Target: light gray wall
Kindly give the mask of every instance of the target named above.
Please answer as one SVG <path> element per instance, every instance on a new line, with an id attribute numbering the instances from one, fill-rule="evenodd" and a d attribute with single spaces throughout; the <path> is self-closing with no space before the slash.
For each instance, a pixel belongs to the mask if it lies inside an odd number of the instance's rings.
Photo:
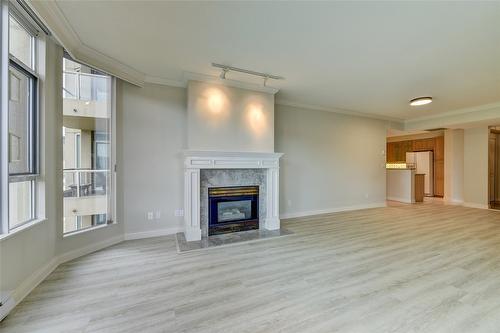
<path id="1" fill-rule="evenodd" d="M 56 205 L 53 200 L 55 192 L 59 189 L 57 177 L 55 171 L 58 164 L 57 158 L 61 145 L 53 134 L 61 132 L 61 128 L 57 128 L 57 102 L 58 94 L 52 87 L 61 87 L 61 69 L 62 49 L 55 45 L 50 39 L 45 43 L 40 43 L 39 52 L 47 50 L 46 59 L 39 64 L 40 71 L 46 74 L 41 77 L 40 87 L 43 94 L 40 101 L 41 109 L 41 128 L 43 128 L 41 140 L 41 166 L 42 182 L 39 189 L 44 195 L 45 201 L 40 203 L 39 211 L 47 220 L 31 228 L 18 233 L 6 239 L 0 240 L 0 291 L 12 291 L 16 289 L 34 273 L 42 268 L 52 260 L 56 253 L 56 226 L 58 219 L 57 212 L 62 212 L 62 204 Z"/>
<path id="2" fill-rule="evenodd" d="M 274 95 L 267 93 L 195 81 L 190 81 L 188 85 L 188 149 L 195 150 L 242 151 L 265 152 L 274 152 Z"/>
<path id="3" fill-rule="evenodd" d="M 287 106 L 275 105 L 275 141 L 276 151 L 284 153 L 280 166 L 280 213 L 285 216 L 335 210 L 353 206 L 358 207 L 381 204 L 385 203 L 386 189 L 385 154 L 387 122 L 366 118 L 350 116 L 336 113 L 303 109 Z"/>
<path id="4" fill-rule="evenodd" d="M 183 161 L 182 152 L 186 147 L 186 89 L 156 85 L 146 85 L 142 89 L 122 81 L 120 92 L 122 107 L 122 116 L 119 127 L 123 129 L 123 162 L 118 168 L 122 171 L 123 181 L 125 234 L 134 234 L 167 229 L 171 230 L 180 229 L 183 218 L 174 216 L 175 209 L 183 209 Z M 161 218 L 149 221 L 146 215 L 148 211 L 161 211 Z"/>
<path id="5" fill-rule="evenodd" d="M 489 130 L 487 126 L 482 126 L 482 127 L 466 129 L 464 131 L 464 200 L 467 205 L 480 207 L 484 208 L 488 208 L 488 140 Z"/>

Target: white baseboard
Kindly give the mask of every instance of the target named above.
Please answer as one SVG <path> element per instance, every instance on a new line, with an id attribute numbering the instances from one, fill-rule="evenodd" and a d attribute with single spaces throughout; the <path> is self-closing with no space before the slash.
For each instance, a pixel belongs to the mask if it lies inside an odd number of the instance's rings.
<path id="1" fill-rule="evenodd" d="M 57 256 L 55 257 L 46 264 L 33 273 L 27 278 L 12 292 L 11 296 L 15 304 L 13 308 L 19 304 L 29 293 L 44 280 L 45 280 L 47 276 L 55 270 L 59 264 Z"/>
<path id="2" fill-rule="evenodd" d="M 124 237 L 125 240 L 131 240 L 147 238 L 165 236 L 175 234 L 184 230 L 180 227 L 175 227 L 177 228 L 171 228 L 163 229 L 148 231 L 132 233 L 126 233 Z"/>
<path id="3" fill-rule="evenodd" d="M 369 204 L 354 205 L 350 206 L 336 207 L 327 209 L 308 211 L 293 213 L 286 213 L 280 215 L 280 219 L 285 219 L 303 217 L 317 215 L 332 213 L 347 211 L 351 211 L 358 210 L 374 208 L 387 207 L 385 200 L 384 202 L 373 203 Z"/>
<path id="4" fill-rule="evenodd" d="M 19 285 L 10 295 L 14 303 L 13 307 L 9 309 L 5 316 L 27 296 L 61 264 L 68 261 L 75 259 L 82 256 L 113 245 L 123 241 L 123 236 L 121 235 L 106 240 L 102 242 L 97 243 L 78 249 L 69 252 L 52 258 L 49 262 L 34 272 Z"/>
<path id="5" fill-rule="evenodd" d="M 122 235 L 120 235 L 105 240 L 100 242 L 91 244 L 87 246 L 62 254 L 58 256 L 58 265 L 66 262 L 91 253 L 105 248 L 114 245 L 123 241 L 124 239 Z"/>
<path id="6" fill-rule="evenodd" d="M 464 205 L 464 201 L 462 200 L 452 199 L 444 198 L 444 200 L 443 200 L 445 204 L 452 205 L 462 205 L 462 206 Z"/>
<path id="7" fill-rule="evenodd" d="M 411 204 L 414 203 L 416 203 L 411 200 L 411 199 L 409 200 L 408 198 L 394 197 L 387 197 L 387 200 L 390 201 L 395 201 L 405 203 Z"/>
<path id="8" fill-rule="evenodd" d="M 489 206 L 487 204 L 483 204 L 467 202 L 464 202 L 461 204 L 465 207 L 471 208 L 484 209 L 489 209 Z"/>

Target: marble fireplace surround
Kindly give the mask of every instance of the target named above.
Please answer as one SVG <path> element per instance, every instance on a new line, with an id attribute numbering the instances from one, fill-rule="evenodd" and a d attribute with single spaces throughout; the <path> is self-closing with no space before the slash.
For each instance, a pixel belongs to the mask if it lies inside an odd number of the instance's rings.
<path id="1" fill-rule="evenodd" d="M 184 203 L 185 208 L 184 223 L 185 221 L 184 232 L 187 241 L 196 241 L 207 236 L 208 224 L 208 218 L 205 211 L 206 206 L 202 204 L 201 191 L 209 186 L 234 186 L 259 185 L 260 190 L 259 199 L 259 206 L 264 207 L 259 210 L 260 228 L 271 230 L 280 230 L 279 209 L 279 159 L 284 154 L 280 153 L 234 152 L 202 151 L 184 151 L 184 176 L 185 180 L 184 187 L 185 192 Z"/>

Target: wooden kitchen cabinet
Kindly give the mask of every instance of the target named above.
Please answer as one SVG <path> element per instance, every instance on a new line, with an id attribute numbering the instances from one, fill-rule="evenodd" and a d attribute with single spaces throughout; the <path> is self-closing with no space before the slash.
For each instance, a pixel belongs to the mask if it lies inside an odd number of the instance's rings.
<path id="1" fill-rule="evenodd" d="M 387 163 L 395 162 L 395 158 L 394 143 L 388 142 L 386 146 L 386 159 Z"/>
<path id="2" fill-rule="evenodd" d="M 434 163 L 434 195 L 436 196 L 443 197 L 444 195 L 444 160 L 435 160 Z"/>
<path id="3" fill-rule="evenodd" d="M 386 155 L 386 159 L 388 163 L 401 162 L 405 162 L 406 160 L 406 153 L 412 151 L 412 141 L 402 141 L 398 142 L 388 142 L 387 145 Z"/>
<path id="4" fill-rule="evenodd" d="M 444 161 L 444 136 L 439 136 L 441 137 L 436 137 L 434 140 L 434 156 L 435 160 L 440 161 Z"/>
<path id="5" fill-rule="evenodd" d="M 429 138 L 431 139 L 424 139 L 414 140 L 413 143 L 413 151 L 424 151 L 433 150 L 434 148 L 434 138 Z"/>

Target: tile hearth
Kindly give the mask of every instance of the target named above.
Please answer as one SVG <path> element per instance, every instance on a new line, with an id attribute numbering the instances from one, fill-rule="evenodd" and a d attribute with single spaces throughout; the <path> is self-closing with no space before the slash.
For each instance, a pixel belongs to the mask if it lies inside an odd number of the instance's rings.
<path id="1" fill-rule="evenodd" d="M 291 235 L 294 233 L 284 228 L 277 230 L 270 230 L 262 229 L 231 233 L 203 237 L 200 241 L 192 241 L 188 242 L 182 232 L 176 234 L 177 253 L 180 253 L 229 245 L 233 245 L 241 243 L 264 240 L 279 237 Z"/>

